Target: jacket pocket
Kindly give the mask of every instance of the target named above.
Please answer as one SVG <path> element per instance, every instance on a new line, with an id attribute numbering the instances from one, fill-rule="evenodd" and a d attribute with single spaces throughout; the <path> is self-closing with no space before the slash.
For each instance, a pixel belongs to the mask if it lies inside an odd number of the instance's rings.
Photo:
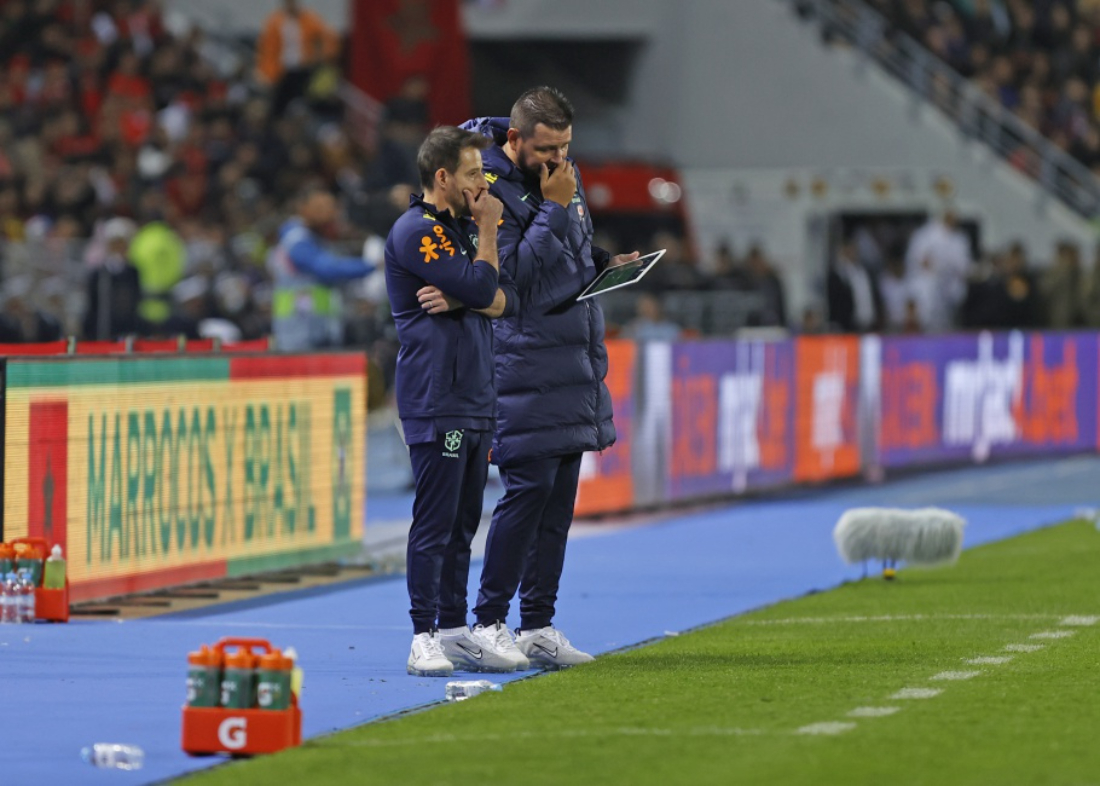
<path id="1" fill-rule="evenodd" d="M 482 394 L 486 387 L 492 385 L 493 373 L 493 354 L 490 350 L 491 344 L 488 334 L 481 336 L 467 334 L 459 336 L 452 377 L 452 389 L 460 395 L 475 402 Z"/>
<path id="2" fill-rule="evenodd" d="M 438 356 L 435 360 L 433 371 L 433 391 L 432 400 L 433 408 L 442 402 L 452 391 L 457 372 L 458 361 L 457 352 L 458 337 L 454 331 L 447 330 L 441 333 L 438 338 L 441 348 Z"/>

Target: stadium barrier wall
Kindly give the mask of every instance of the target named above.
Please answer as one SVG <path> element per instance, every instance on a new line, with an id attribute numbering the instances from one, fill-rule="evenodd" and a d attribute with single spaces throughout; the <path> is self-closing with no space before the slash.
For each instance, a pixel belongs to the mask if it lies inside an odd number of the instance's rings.
<path id="1" fill-rule="evenodd" d="M 82 357 L 9 357 L 3 360 L 3 537 L 40 536 L 64 544 L 73 601 L 85 600 L 332 559 L 360 551 L 364 524 L 366 358 L 360 354 L 288 355 L 241 354 L 230 356 L 209 355 Z"/>
<path id="2" fill-rule="evenodd" d="M 586 457 L 576 514 L 594 515 L 860 476 L 879 477 L 883 471 L 975 463 L 1020 456 L 1050 456 L 1095 451 L 1100 447 L 1100 339 L 1094 332 L 1014 332 L 922 337 L 818 336 L 775 341 L 713 340 L 639 344 L 608 340 L 611 365 L 608 381 L 614 403 L 618 442 L 602 453 Z"/>

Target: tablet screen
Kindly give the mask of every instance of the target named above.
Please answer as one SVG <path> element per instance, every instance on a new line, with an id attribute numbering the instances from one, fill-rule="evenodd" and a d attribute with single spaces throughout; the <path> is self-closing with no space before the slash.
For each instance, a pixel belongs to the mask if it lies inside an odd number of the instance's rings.
<path id="1" fill-rule="evenodd" d="M 665 248 L 661 250 L 642 256 L 635 260 L 621 264 L 607 267 L 593 281 L 576 299 L 581 300 L 634 283 L 642 278 L 645 274 L 665 253 Z"/>

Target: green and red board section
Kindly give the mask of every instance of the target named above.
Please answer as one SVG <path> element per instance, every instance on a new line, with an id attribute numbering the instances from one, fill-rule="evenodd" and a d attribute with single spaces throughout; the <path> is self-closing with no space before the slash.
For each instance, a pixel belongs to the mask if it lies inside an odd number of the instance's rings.
<path id="1" fill-rule="evenodd" d="M 326 560 L 358 552 L 362 543 L 364 507 L 366 358 L 360 354 L 340 353 L 309 355 L 160 353 L 95 356 L 10 355 L 3 358 L 3 540 L 35 535 L 64 546 L 74 602 Z"/>

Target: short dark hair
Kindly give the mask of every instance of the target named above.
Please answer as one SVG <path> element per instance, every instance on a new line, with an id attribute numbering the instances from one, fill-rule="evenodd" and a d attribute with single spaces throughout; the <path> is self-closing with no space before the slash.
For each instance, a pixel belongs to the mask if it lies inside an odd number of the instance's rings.
<path id="1" fill-rule="evenodd" d="M 438 126 L 429 133 L 419 149 L 417 157 L 417 164 L 421 187 L 425 189 L 433 188 L 436 173 L 441 167 L 451 174 L 457 170 L 462 151 L 467 148 L 486 149 L 492 144 L 491 139 L 475 132 L 466 131 L 453 126 Z"/>
<path id="2" fill-rule="evenodd" d="M 535 127 L 540 123 L 555 131 L 564 131 L 572 126 L 574 114 L 573 106 L 561 91 L 549 86 L 542 86 L 527 90 L 518 98 L 512 108 L 510 116 L 510 126 L 518 130 L 522 137 L 529 138 L 534 135 Z"/>

